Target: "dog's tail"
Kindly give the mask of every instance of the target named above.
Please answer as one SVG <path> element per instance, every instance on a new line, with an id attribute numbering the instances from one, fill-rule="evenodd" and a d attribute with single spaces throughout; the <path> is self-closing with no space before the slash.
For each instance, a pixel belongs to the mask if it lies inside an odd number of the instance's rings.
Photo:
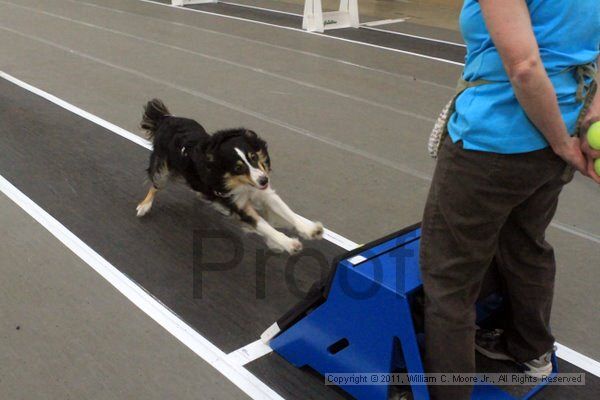
<path id="1" fill-rule="evenodd" d="M 165 117 L 170 116 L 170 112 L 161 100 L 156 98 L 147 102 L 144 108 L 144 113 L 140 124 L 141 128 L 147 132 L 147 138 L 152 139 L 157 128 L 159 124 Z"/>

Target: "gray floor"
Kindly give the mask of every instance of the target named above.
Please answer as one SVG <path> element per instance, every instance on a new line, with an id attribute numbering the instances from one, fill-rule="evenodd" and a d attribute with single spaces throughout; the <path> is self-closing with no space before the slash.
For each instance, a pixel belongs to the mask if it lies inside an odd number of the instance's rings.
<path id="1" fill-rule="evenodd" d="M 2 278 L 0 282 L 0 398 L 8 400 L 78 399 L 244 399 L 248 397 L 126 299 L 101 277 L 4 195 L 0 193 L 0 246 Z"/>
<path id="2" fill-rule="evenodd" d="M 209 130 L 240 125 L 252 127 L 269 141 L 275 170 L 275 186 L 302 215 L 323 221 L 329 228 L 358 242 L 365 242 L 419 220 L 434 164 L 425 153 L 427 134 L 438 111 L 451 95 L 454 82 L 461 70 L 458 66 L 314 35 L 131 0 L 9 0 L 0 0 L 0 69 L 135 133 L 142 105 L 150 97 L 162 97 L 173 113 L 198 118 Z M 600 323 L 592 305 L 599 302 L 597 261 L 600 257 L 600 210 L 587 206 L 597 201 L 600 190 L 590 182 L 578 177 L 566 190 L 549 238 L 555 245 L 560 263 L 553 321 L 558 341 L 599 360 Z M 108 347 L 111 336 L 98 335 Z M 12 370 L 14 380 L 27 379 Z M 2 243 L 15 248 L 17 243 Z M 140 351 L 138 357 L 150 356 Z"/>

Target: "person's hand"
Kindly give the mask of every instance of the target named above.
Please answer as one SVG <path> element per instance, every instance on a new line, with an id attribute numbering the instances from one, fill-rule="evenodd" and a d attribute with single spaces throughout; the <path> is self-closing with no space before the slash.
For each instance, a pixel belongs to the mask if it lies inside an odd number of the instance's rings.
<path id="1" fill-rule="evenodd" d="M 552 146 L 553 151 L 567 163 L 585 176 L 589 176 L 588 169 L 588 161 L 585 155 L 583 154 L 580 139 L 576 137 L 567 137 L 559 143 Z"/>

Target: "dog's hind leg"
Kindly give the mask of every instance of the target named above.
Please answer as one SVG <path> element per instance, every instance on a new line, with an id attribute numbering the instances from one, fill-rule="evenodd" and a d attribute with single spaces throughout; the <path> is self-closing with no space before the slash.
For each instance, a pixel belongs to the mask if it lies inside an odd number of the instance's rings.
<path id="1" fill-rule="evenodd" d="M 138 205 L 136 209 L 138 217 L 142 217 L 148 213 L 152 207 L 153 202 L 157 192 L 165 187 L 169 177 L 169 172 L 167 166 L 163 163 L 159 163 L 154 154 L 151 155 L 150 164 L 148 171 L 149 177 L 152 183 L 146 196 Z"/>
<path id="2" fill-rule="evenodd" d="M 158 190 L 153 184 L 149 189 L 149 190 L 146 196 L 142 202 L 140 202 L 136 208 L 138 218 L 143 216 L 149 212 L 152 206 L 155 197 Z"/>

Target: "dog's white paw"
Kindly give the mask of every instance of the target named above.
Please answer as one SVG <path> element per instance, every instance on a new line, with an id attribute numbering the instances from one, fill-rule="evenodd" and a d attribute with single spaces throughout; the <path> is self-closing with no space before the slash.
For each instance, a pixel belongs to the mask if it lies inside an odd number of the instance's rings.
<path id="1" fill-rule="evenodd" d="M 289 238 L 288 243 L 286 243 L 285 248 L 285 249 L 290 255 L 294 255 L 299 253 L 302 251 L 303 247 L 302 243 L 296 238 Z"/>
<path id="2" fill-rule="evenodd" d="M 141 203 L 136 207 L 137 213 L 137 217 L 141 217 L 145 215 L 149 212 L 152 207 L 152 203 Z"/>
<path id="3" fill-rule="evenodd" d="M 278 253 L 286 252 L 292 255 L 297 254 L 302 251 L 303 247 L 302 243 L 296 238 L 285 237 L 283 240 L 276 241 L 271 239 L 267 240 L 266 244 L 270 249 L 272 251 Z"/>
<path id="4" fill-rule="evenodd" d="M 308 222 L 303 224 L 297 228 L 298 232 L 303 238 L 308 239 L 322 239 L 324 231 L 322 223 L 318 222 Z"/>

